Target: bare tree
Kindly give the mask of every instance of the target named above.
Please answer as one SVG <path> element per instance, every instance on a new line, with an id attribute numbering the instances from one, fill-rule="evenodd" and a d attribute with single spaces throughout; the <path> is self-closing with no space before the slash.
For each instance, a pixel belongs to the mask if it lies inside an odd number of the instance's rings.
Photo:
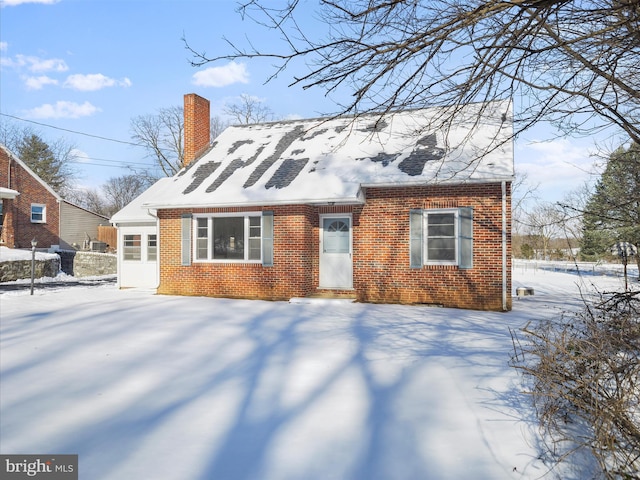
<path id="1" fill-rule="evenodd" d="M 108 216 L 109 216 L 113 213 L 109 207 L 103 194 L 100 189 L 93 188 L 75 192 L 75 203 L 76 203 L 93 212 Z"/>
<path id="2" fill-rule="evenodd" d="M 561 209 L 556 205 L 547 202 L 538 204 L 528 212 L 524 224 L 530 237 L 536 241 L 533 247 L 539 251 L 537 252 L 542 254 L 542 259 L 548 259 L 550 256 L 550 246 L 553 239 L 558 238 L 562 238 L 565 218 Z"/>
<path id="3" fill-rule="evenodd" d="M 97 188 L 92 188 L 78 189 L 74 190 L 68 199 L 74 203 L 93 212 L 101 214 L 109 217 L 130 203 L 153 183 L 154 179 L 143 175 L 133 174 L 128 174 L 117 177 L 111 177 L 103 184 Z"/>
<path id="4" fill-rule="evenodd" d="M 513 229 L 514 233 L 517 234 L 521 232 L 523 223 L 526 222 L 527 211 L 529 202 L 540 200 L 537 194 L 537 190 L 540 184 L 533 185 L 529 183 L 527 173 L 516 171 L 514 182 L 512 184 L 512 207 Z"/>
<path id="5" fill-rule="evenodd" d="M 124 175 L 119 177 L 112 177 L 101 187 L 106 203 L 107 210 L 106 214 L 110 216 L 120 210 L 131 202 L 150 186 L 148 182 L 142 177 L 135 175 Z"/>
<path id="6" fill-rule="evenodd" d="M 228 124 L 222 120 L 222 118 L 218 116 L 212 116 L 210 123 L 210 136 L 211 142 L 227 128 Z"/>
<path id="7" fill-rule="evenodd" d="M 184 153 L 183 149 L 184 129 L 184 108 L 179 106 L 160 108 L 156 114 L 141 115 L 133 118 L 130 124 L 132 139 L 144 146 L 147 151 L 148 156 L 154 159 L 157 166 L 164 176 L 172 176 L 184 167 Z M 226 125 L 219 116 L 215 116 L 210 119 L 211 131 L 211 141 L 225 129 Z M 152 179 L 157 179 L 158 175 L 151 174 L 147 172 L 139 172 Z"/>
<path id="8" fill-rule="evenodd" d="M 240 95 L 238 103 L 227 105 L 224 109 L 225 114 L 233 118 L 237 124 L 248 124 L 259 123 L 273 120 L 274 116 L 272 111 L 268 106 L 264 104 L 263 100 L 245 93 Z"/>
<path id="9" fill-rule="evenodd" d="M 149 157 L 154 159 L 158 167 L 165 176 L 171 176 L 178 172 L 184 165 L 183 138 L 184 125 L 182 107 L 173 106 L 159 109 L 157 114 L 142 115 L 136 117 L 131 120 L 132 139 L 141 144 L 146 148 Z"/>
<path id="10" fill-rule="evenodd" d="M 221 60 L 268 58 L 276 62 L 272 79 L 300 60 L 309 66 L 308 70 L 291 78 L 291 84 L 306 88 L 319 87 L 330 93 L 346 87 L 351 95 L 350 100 L 340 106 L 342 113 L 386 112 L 401 108 L 433 106 L 451 106 L 443 111 L 443 119 L 448 120 L 465 104 L 512 97 L 516 102 L 515 135 L 538 121 L 551 121 L 566 134 L 587 134 L 614 124 L 636 141 L 640 141 L 640 10 L 637 0 L 472 0 L 465 2 L 454 0 L 392 0 L 377 2 L 370 0 L 322 0 L 312 16 L 327 24 L 326 37 L 314 38 L 304 22 L 310 18 L 309 5 L 299 0 L 289 0 L 284 7 L 276 7 L 267 0 L 244 0 L 238 13 L 277 33 L 282 39 L 280 51 L 269 51 L 250 43 L 243 46 L 229 39 L 230 53 L 210 57 L 186 44 L 193 54 L 192 64 L 198 66 Z"/>

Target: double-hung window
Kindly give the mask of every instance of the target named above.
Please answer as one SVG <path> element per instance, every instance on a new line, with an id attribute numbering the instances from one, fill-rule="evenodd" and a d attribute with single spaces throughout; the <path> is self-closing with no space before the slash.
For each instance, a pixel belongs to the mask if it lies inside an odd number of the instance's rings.
<path id="1" fill-rule="evenodd" d="M 424 265 L 456 265 L 462 268 L 472 268 L 473 262 L 473 208 L 457 208 L 455 209 L 439 209 L 411 210 L 410 215 L 410 263 L 412 268 L 420 268 Z"/>
<path id="2" fill-rule="evenodd" d="M 438 211 L 432 212 L 424 211 L 425 233 L 424 244 L 425 262 L 433 264 L 457 264 L 457 211 Z"/>
<path id="3" fill-rule="evenodd" d="M 46 205 L 40 204 L 31 204 L 31 223 L 46 223 Z"/>
<path id="4" fill-rule="evenodd" d="M 262 213 L 258 213 L 232 214 L 223 214 L 203 216 L 195 215 L 194 230 L 194 245 L 195 261 L 224 261 L 247 262 L 262 262 L 262 238 L 263 234 Z"/>

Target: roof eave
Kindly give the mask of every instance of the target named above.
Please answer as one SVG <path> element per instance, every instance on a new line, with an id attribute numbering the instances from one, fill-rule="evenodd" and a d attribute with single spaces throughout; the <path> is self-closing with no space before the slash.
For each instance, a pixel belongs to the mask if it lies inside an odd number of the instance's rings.
<path id="1" fill-rule="evenodd" d="M 285 205 L 358 205 L 364 203 L 364 199 L 359 194 L 357 197 L 341 198 L 300 199 L 270 200 L 242 202 L 206 203 L 172 204 L 146 203 L 141 206 L 144 208 L 151 208 L 160 210 L 175 209 L 223 208 L 254 207 Z"/>
<path id="2" fill-rule="evenodd" d="M 421 186 L 457 185 L 495 183 L 500 183 L 503 181 L 511 182 L 515 180 L 515 175 L 507 175 L 476 179 L 461 179 L 431 180 L 426 180 L 406 181 L 402 183 L 380 182 L 379 183 L 373 182 L 362 183 L 362 188 L 399 188 Z"/>

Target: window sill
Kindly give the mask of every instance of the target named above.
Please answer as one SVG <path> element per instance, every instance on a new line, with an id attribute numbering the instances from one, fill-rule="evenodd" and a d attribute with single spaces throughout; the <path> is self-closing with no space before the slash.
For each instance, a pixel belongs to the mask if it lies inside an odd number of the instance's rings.
<path id="1" fill-rule="evenodd" d="M 200 260 L 194 260 L 192 264 L 204 264 L 223 265 L 227 264 L 236 265 L 262 265 L 262 260 L 253 260 L 249 261 L 245 260 L 204 260 L 198 259 Z"/>

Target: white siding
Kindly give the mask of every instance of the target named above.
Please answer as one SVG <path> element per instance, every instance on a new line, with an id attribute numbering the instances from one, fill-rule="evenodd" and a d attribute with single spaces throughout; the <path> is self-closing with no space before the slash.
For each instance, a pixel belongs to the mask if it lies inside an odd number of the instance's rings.
<path id="1" fill-rule="evenodd" d="M 129 224 L 122 226 L 118 226 L 118 286 L 121 288 L 156 288 L 158 285 L 158 261 L 148 261 L 148 252 L 147 248 L 149 235 L 156 235 L 157 243 L 157 259 L 160 255 L 159 246 L 159 239 L 155 222 L 152 224 L 140 224 Z M 141 249 L 140 260 L 125 260 L 124 257 L 125 246 L 124 235 L 141 235 Z"/>

